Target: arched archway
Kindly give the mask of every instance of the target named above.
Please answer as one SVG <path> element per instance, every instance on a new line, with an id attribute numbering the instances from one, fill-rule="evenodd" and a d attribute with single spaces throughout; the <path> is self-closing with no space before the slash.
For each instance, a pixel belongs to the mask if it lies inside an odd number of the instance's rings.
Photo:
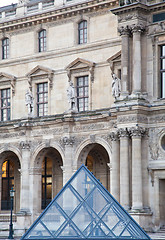
<path id="1" fill-rule="evenodd" d="M 63 163 L 62 158 L 58 150 L 52 147 L 45 147 L 39 151 L 35 159 L 32 173 L 33 177 L 33 209 L 37 210 L 38 213 L 43 209 L 47 207 L 47 206 L 56 195 L 61 189 L 63 186 L 63 174 L 62 169 Z M 35 201 L 38 200 L 37 202 Z"/>
<path id="2" fill-rule="evenodd" d="M 89 144 L 85 147 L 83 149 L 80 154 L 79 158 L 79 162 L 80 162 L 86 165 L 91 172 L 93 173 L 96 178 L 100 180 L 100 181 L 107 190 L 110 190 L 110 177 L 108 164 L 110 161 L 109 156 L 105 148 L 101 145 L 97 143 L 92 143 L 94 144 Z"/>
<path id="3" fill-rule="evenodd" d="M 20 162 L 18 157 L 14 152 L 10 151 L 3 151 L 0 156 L 1 176 L 0 180 L 1 184 L 1 190 L 0 194 L 1 202 L 1 211 L 11 210 L 10 201 L 10 191 L 12 187 L 14 188 L 15 192 L 15 197 L 14 202 L 15 202 L 14 206 L 16 206 L 14 208 L 16 212 L 19 211 L 20 205 L 20 171 L 19 173 L 20 166 Z"/>

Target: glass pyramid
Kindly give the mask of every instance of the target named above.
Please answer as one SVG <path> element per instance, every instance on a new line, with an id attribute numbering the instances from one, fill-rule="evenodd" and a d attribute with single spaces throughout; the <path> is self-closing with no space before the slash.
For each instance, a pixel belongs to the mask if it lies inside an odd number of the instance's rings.
<path id="1" fill-rule="evenodd" d="M 55 197 L 45 210 L 24 235 L 20 240 L 31 239 L 70 239 L 110 239 L 116 240 L 120 239 L 122 240 L 137 239 L 135 240 L 151 239 L 143 230 L 122 207 L 102 185 L 86 167 L 83 164 L 62 189 L 59 194 Z"/>

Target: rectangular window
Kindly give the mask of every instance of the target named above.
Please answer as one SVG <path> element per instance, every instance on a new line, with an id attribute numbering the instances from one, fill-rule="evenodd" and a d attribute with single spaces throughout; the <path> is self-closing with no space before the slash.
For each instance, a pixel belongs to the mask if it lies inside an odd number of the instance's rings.
<path id="1" fill-rule="evenodd" d="M 78 25 L 78 36 L 79 34 L 78 38 L 79 36 L 79 44 L 87 43 L 87 21 L 85 20 L 83 21 L 81 21 Z"/>
<path id="2" fill-rule="evenodd" d="M 0 91 L 1 95 L 1 121 L 5 121 L 10 120 L 10 89 L 4 89 Z"/>
<path id="3" fill-rule="evenodd" d="M 83 77 L 78 77 L 77 80 L 77 103 L 78 111 L 87 111 L 88 109 L 88 102 L 89 96 L 88 92 L 89 88 L 88 80 L 88 76 L 81 76 Z"/>
<path id="4" fill-rule="evenodd" d="M 9 57 L 9 40 L 10 39 L 6 38 L 2 40 L 2 59 L 8 59 Z"/>
<path id="5" fill-rule="evenodd" d="M 48 83 L 40 83 L 42 84 L 37 84 L 37 116 L 44 116 L 48 114 Z"/>
<path id="6" fill-rule="evenodd" d="M 39 52 L 43 52 L 46 51 L 46 30 L 41 30 L 38 34 L 39 48 Z"/>
<path id="7" fill-rule="evenodd" d="M 161 78 L 160 79 L 160 96 L 161 98 L 165 98 L 165 45 L 162 45 L 160 49 L 160 74 Z"/>

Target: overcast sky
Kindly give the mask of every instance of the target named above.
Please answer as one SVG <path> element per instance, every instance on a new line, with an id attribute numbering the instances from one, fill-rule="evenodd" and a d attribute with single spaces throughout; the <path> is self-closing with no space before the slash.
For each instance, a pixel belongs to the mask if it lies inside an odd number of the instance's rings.
<path id="1" fill-rule="evenodd" d="M 0 0 L 0 7 L 12 4 L 13 3 L 17 3 L 19 1 L 17 0 Z"/>

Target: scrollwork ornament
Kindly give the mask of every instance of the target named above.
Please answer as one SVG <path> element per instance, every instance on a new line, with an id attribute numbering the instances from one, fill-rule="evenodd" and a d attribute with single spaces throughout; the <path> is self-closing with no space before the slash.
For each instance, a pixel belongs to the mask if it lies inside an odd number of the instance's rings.
<path id="1" fill-rule="evenodd" d="M 125 137 L 129 137 L 129 133 L 127 128 L 121 128 L 120 130 L 119 128 L 118 134 L 119 132 L 119 136 L 120 138 Z"/>
<path id="2" fill-rule="evenodd" d="M 120 36 L 125 35 L 130 35 L 131 31 L 130 27 L 127 25 L 126 27 L 122 26 L 118 28 L 118 32 L 120 33 Z"/>
<path id="3" fill-rule="evenodd" d="M 143 32 L 146 30 L 146 26 L 142 24 L 134 24 L 131 26 L 131 30 L 133 33 L 136 32 L 142 33 Z"/>

